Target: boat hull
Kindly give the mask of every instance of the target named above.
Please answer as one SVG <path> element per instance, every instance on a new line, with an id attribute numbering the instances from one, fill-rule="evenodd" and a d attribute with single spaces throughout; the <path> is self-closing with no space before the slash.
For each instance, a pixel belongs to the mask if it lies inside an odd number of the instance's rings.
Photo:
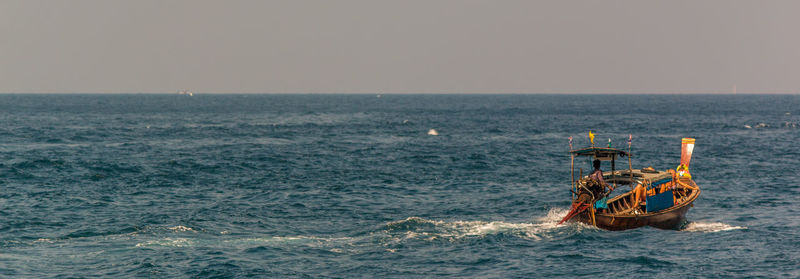
<path id="1" fill-rule="evenodd" d="M 587 224 L 594 225 L 603 229 L 615 231 L 620 230 L 624 230 L 648 226 L 664 229 L 680 229 L 686 222 L 686 215 L 689 209 L 693 206 L 693 202 L 696 200 L 700 193 L 699 189 L 692 191 L 690 195 L 677 204 L 669 208 L 656 212 L 640 213 L 612 214 L 596 212 L 593 223 L 590 211 L 586 210 L 571 219 Z M 614 199 L 627 198 L 631 193 L 626 194 Z M 690 180 L 684 181 L 696 187 L 696 184 Z"/>
<path id="2" fill-rule="evenodd" d="M 603 229 L 615 231 L 618 230 L 624 230 L 648 226 L 664 229 L 679 229 L 686 221 L 686 213 L 693 204 L 689 203 L 673 210 L 651 214 L 641 215 L 611 215 L 599 213 L 595 213 L 595 226 Z M 573 219 L 586 224 L 592 225 L 592 221 L 590 213 L 586 210 Z"/>

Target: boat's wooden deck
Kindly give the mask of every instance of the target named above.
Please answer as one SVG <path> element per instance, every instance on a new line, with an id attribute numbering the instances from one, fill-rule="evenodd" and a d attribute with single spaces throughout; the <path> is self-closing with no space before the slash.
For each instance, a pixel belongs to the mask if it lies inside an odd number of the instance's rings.
<path id="1" fill-rule="evenodd" d="M 651 214 L 645 212 L 645 202 L 635 202 L 633 190 L 627 192 L 612 198 L 608 202 L 608 209 L 603 212 L 599 212 L 600 214 L 616 216 L 634 216 Z M 675 201 L 675 205 L 671 208 L 680 206 L 690 200 L 694 200 L 697 191 L 690 188 L 691 187 L 697 189 L 697 185 L 690 179 L 680 180 L 689 187 L 685 187 L 678 184 L 673 191 Z M 671 178 L 671 174 L 667 172 L 641 172 L 641 170 L 634 170 L 633 177 L 635 181 L 657 181 Z M 631 184 L 630 172 L 626 170 L 621 172 L 617 171 L 612 175 L 609 171 L 607 175 L 611 183 L 615 182 L 619 184 Z"/>
<path id="2" fill-rule="evenodd" d="M 645 214 L 645 203 L 643 202 L 636 204 L 633 200 L 633 193 L 630 191 L 628 192 L 613 198 L 608 203 L 608 210 L 604 213 L 612 215 L 641 215 Z M 676 188 L 673 192 L 675 200 L 675 206 L 685 203 L 692 195 L 694 191 L 690 189 L 682 188 Z"/>

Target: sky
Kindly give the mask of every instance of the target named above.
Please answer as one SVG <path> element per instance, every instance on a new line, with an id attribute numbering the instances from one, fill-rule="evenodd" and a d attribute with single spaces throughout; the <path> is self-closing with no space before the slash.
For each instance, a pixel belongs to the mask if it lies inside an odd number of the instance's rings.
<path id="1" fill-rule="evenodd" d="M 677 0 L 659 1 L 409 0 L 395 1 L 371 0 L 224 0 L 0 0 L 0 93 L 171 93 L 182 89 L 212 93 L 732 93 L 735 85 L 737 93 L 800 93 L 800 15 L 800 1 Z"/>

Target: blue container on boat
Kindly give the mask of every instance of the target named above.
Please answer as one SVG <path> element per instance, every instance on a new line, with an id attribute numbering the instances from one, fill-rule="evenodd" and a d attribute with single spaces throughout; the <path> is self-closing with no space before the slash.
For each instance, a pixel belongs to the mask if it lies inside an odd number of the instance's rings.
<path id="1" fill-rule="evenodd" d="M 669 190 L 662 193 L 647 197 L 646 200 L 646 212 L 652 212 L 661 210 L 666 209 L 674 205 L 673 190 Z"/>

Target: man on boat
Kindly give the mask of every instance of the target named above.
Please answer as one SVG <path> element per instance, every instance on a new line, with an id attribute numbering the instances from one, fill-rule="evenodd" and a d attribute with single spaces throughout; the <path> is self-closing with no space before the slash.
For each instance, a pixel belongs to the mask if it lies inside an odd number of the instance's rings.
<path id="1" fill-rule="evenodd" d="M 613 191 L 613 187 L 605 182 L 603 178 L 603 173 L 600 167 L 601 163 L 600 160 L 594 160 L 593 163 L 594 170 L 589 176 L 590 181 L 592 181 L 590 188 L 592 192 L 594 192 L 595 197 L 603 197 L 596 201 L 595 202 L 594 207 L 601 212 L 605 211 L 607 208 L 607 202 L 608 198 L 604 195 Z M 606 187 L 609 190 L 606 193 Z"/>
<path id="2" fill-rule="evenodd" d="M 613 190 L 612 186 L 606 183 L 603 178 L 603 172 L 600 168 L 601 163 L 600 160 L 594 160 L 593 163 L 594 170 L 593 171 L 589 176 L 590 179 L 594 180 L 597 184 L 597 185 L 601 187 L 600 191 L 606 192 L 604 191 L 608 187 L 609 191 Z"/>

